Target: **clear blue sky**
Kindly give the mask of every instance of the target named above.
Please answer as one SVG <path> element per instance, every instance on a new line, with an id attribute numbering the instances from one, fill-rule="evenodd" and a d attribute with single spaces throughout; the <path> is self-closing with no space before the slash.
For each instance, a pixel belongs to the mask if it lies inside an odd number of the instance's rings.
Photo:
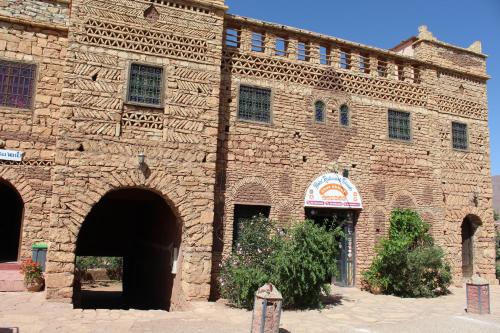
<path id="1" fill-rule="evenodd" d="M 482 40 L 483 52 L 489 56 L 487 64 L 488 73 L 492 78 L 488 84 L 489 108 L 489 121 L 491 140 L 492 175 L 500 175 L 500 0 L 354 0 L 350 1 L 330 0 L 311 0 L 307 1 L 289 0 L 226 0 L 230 13 L 283 24 L 330 35 L 352 41 L 383 48 L 391 48 L 400 42 L 418 33 L 418 26 L 426 24 L 437 39 L 466 48 L 476 40 Z"/>

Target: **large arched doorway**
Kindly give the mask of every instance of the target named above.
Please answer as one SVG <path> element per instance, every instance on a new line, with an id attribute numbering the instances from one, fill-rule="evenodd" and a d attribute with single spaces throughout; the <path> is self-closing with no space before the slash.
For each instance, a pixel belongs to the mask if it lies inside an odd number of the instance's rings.
<path id="1" fill-rule="evenodd" d="M 19 258 L 19 254 L 22 224 L 24 204 L 20 195 L 12 185 L 0 179 L 0 210 L 1 214 L 0 223 L 0 263 L 17 261 Z"/>
<path id="2" fill-rule="evenodd" d="M 76 256 L 107 257 L 123 258 L 123 276 L 121 292 L 78 290 L 80 284 L 75 280 L 74 301 L 75 307 L 90 308 L 112 308 L 158 309 L 169 310 L 175 273 L 172 269 L 180 244 L 181 228 L 172 210 L 161 196 L 149 190 L 134 188 L 128 188 L 109 192 L 95 205 L 85 220 L 80 231 L 77 241 Z"/>
<path id="3" fill-rule="evenodd" d="M 482 224 L 480 218 L 475 215 L 467 215 L 464 219 L 462 223 L 461 229 L 462 247 L 462 277 L 465 279 L 472 278 L 474 271 L 474 236 L 476 232 L 478 227 Z"/>

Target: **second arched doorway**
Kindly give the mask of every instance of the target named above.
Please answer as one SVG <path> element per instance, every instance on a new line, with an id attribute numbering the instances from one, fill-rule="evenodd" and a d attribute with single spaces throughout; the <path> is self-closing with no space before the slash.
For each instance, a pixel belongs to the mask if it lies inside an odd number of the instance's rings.
<path id="1" fill-rule="evenodd" d="M 482 223 L 479 217 L 471 214 L 466 216 L 462 222 L 461 228 L 462 250 L 462 276 L 464 279 L 468 279 L 472 277 L 474 273 L 474 253 L 475 255 L 474 245 L 475 235 L 478 228 Z"/>
<path id="2" fill-rule="evenodd" d="M 9 183 L 1 179 L 0 180 L 0 210 L 1 214 L 0 223 L 0 263 L 5 262 L 13 262 L 19 259 L 21 239 L 22 224 L 24 205 L 22 198 L 15 188 Z"/>
<path id="3" fill-rule="evenodd" d="M 162 196 L 152 191 L 138 188 L 128 188 L 112 191 L 105 195 L 93 208 L 84 221 L 77 240 L 76 257 L 119 258 L 123 260 L 123 276 L 121 292 L 94 292 L 90 290 L 83 291 L 77 290 L 79 284 L 75 283 L 74 297 L 75 307 L 90 308 L 112 308 L 158 309 L 169 310 L 176 270 L 173 271 L 181 240 L 181 227 L 174 213 Z"/>

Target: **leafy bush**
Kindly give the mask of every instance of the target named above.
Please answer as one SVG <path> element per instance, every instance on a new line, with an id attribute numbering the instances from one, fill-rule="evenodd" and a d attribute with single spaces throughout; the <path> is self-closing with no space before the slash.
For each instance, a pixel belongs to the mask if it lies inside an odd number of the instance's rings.
<path id="1" fill-rule="evenodd" d="M 403 297 L 433 297 L 447 292 L 451 281 L 451 269 L 444 259 L 444 254 L 441 248 L 435 245 L 433 240 L 429 233 L 429 227 L 416 212 L 409 210 L 394 210 L 391 216 L 389 238 L 381 241 L 377 247 L 377 254 L 369 270 L 363 274 L 364 282 L 370 290 Z"/>
<path id="2" fill-rule="evenodd" d="M 122 276 L 123 258 L 119 257 L 104 257 L 82 256 L 78 256 L 76 259 L 76 268 L 82 276 L 85 276 L 87 271 L 90 269 L 105 269 L 108 275 L 111 280 L 121 280 Z"/>
<path id="3" fill-rule="evenodd" d="M 240 231 L 240 237 L 234 251 L 224 263 L 220 275 L 220 284 L 221 296 L 228 299 L 236 306 L 250 309 L 253 305 L 256 290 L 265 283 L 272 282 L 284 296 L 284 305 L 288 307 L 315 307 L 320 305 L 321 292 L 329 292 L 326 282 L 337 273 L 336 259 L 338 248 L 336 238 L 340 235 L 339 231 L 330 231 L 309 221 L 295 224 L 289 231 L 279 230 L 266 218 L 259 216 L 244 222 Z"/>

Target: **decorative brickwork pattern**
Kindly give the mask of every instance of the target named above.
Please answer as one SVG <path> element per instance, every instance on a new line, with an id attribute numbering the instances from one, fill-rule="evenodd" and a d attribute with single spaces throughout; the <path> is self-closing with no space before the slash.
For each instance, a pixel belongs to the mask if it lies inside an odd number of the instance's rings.
<path id="1" fill-rule="evenodd" d="M 259 78 L 306 85 L 321 89 L 326 89 L 377 98 L 389 100 L 400 103 L 418 106 L 426 106 L 426 89 L 421 86 L 357 75 L 345 72 L 336 71 L 330 68 L 326 69 L 318 66 L 289 62 L 284 60 L 278 59 L 259 57 L 252 54 L 242 54 L 233 52 L 226 50 L 223 59 L 223 68 L 234 74 L 245 75 L 249 75 Z"/>
<path id="2" fill-rule="evenodd" d="M 207 61 L 206 53 L 207 51 L 207 43 L 203 40 L 177 36 L 159 31 L 155 31 L 150 29 L 143 29 L 126 25 L 121 25 L 90 19 L 85 24 L 85 34 L 78 40 L 84 43 L 100 46 L 105 46 L 113 48 L 137 51 L 150 54 L 160 54 L 166 56 L 189 59 L 203 62 Z"/>

